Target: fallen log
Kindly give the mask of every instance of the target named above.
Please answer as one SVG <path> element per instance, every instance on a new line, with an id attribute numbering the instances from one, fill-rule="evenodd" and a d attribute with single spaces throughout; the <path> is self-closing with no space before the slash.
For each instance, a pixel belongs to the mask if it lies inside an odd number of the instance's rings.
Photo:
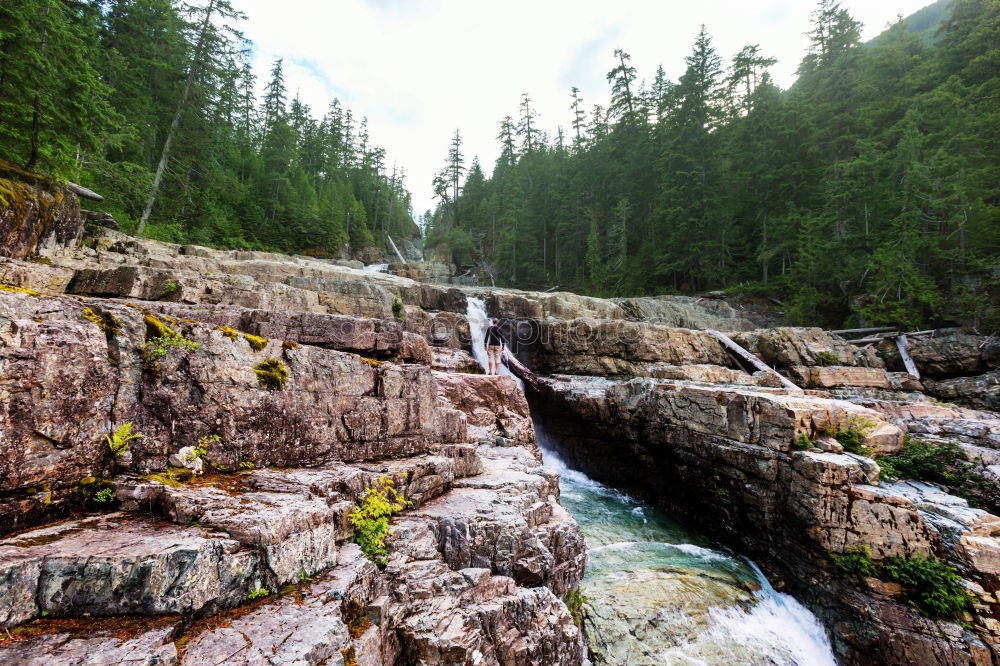
<path id="1" fill-rule="evenodd" d="M 501 363 L 507 367 L 514 375 L 522 380 L 526 385 L 531 387 L 535 392 L 539 392 L 541 388 L 541 381 L 535 374 L 507 350 L 501 357 Z"/>
<path id="2" fill-rule="evenodd" d="M 71 191 L 81 197 L 95 201 L 103 201 L 104 197 L 89 189 L 71 182 L 67 182 L 66 187 Z"/>
<path id="3" fill-rule="evenodd" d="M 777 376 L 784 387 L 802 393 L 802 389 L 776 371 L 765 364 L 757 357 L 739 345 L 723 333 L 710 329 L 705 329 L 705 332 L 711 335 L 720 341 L 725 347 L 733 352 L 757 369 Z"/>

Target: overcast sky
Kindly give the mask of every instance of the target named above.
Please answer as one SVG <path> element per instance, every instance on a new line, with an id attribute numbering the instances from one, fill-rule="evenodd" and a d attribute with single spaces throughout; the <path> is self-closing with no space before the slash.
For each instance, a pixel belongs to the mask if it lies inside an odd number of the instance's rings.
<path id="1" fill-rule="evenodd" d="M 488 176 L 498 153 L 498 123 L 504 115 L 517 116 L 521 93 L 528 91 L 541 117 L 542 126 L 552 135 L 558 125 L 569 126 L 570 87 L 579 87 L 588 111 L 596 102 L 605 106 L 610 92 L 604 75 L 613 67 L 613 49 L 621 48 L 631 55 L 640 79 L 651 81 L 660 63 L 672 81 L 678 80 L 701 24 L 705 24 L 716 49 L 726 62 L 746 44 L 760 44 L 765 53 L 779 59 L 772 72 L 778 84 L 788 88 L 807 46 L 809 18 L 817 3 L 810 0 L 700 0 L 680 2 L 668 0 L 509 0 L 489 2 L 478 0 L 233 0 L 234 6 L 248 14 L 242 29 L 255 46 L 254 66 L 262 86 L 274 58 L 282 56 L 291 97 L 298 93 L 318 119 L 335 96 L 352 109 L 357 117 L 368 116 L 371 140 L 386 148 L 389 168 L 394 162 L 404 169 L 417 217 L 433 205 L 431 180 L 444 163 L 453 130 L 460 129 L 468 162 L 477 154 Z M 863 39 L 874 37 L 900 14 L 909 15 L 933 0 L 843 0 L 842 5 L 864 24 Z"/>

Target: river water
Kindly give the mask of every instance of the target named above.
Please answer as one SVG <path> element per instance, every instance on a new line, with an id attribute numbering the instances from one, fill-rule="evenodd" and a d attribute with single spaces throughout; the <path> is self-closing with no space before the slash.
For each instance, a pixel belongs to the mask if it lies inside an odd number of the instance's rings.
<path id="1" fill-rule="evenodd" d="M 588 568 L 580 590 L 588 599 L 585 625 L 595 665 L 633 666 L 672 665 L 713 665 L 835 666 L 835 662 L 825 631 L 812 613 L 790 596 L 775 591 L 754 563 L 714 545 L 711 541 L 677 523 L 666 514 L 568 468 L 541 437 L 546 465 L 560 472 L 561 502 L 583 529 L 588 549 Z"/>
<path id="2" fill-rule="evenodd" d="M 651 506 L 619 492 L 567 467 L 544 432 L 535 425 L 545 464 L 560 473 L 561 503 L 573 516 L 585 535 L 589 566 L 579 589 L 587 599 L 585 626 L 594 666 L 836 666 L 825 630 L 813 614 L 792 597 L 774 590 L 756 564 L 720 547 Z M 486 370 L 486 355 L 483 342 L 488 320 L 483 300 L 469 297 L 467 308 L 473 358 Z M 501 364 L 500 375 L 511 373 Z"/>

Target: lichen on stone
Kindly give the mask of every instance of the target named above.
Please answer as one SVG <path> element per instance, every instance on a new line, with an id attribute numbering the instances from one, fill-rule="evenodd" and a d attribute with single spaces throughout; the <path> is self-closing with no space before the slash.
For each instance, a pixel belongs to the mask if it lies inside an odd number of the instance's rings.
<path id="1" fill-rule="evenodd" d="M 259 385 L 263 388 L 276 391 L 282 389 L 287 382 L 288 374 L 287 370 L 282 362 L 275 358 L 269 358 L 254 367 Z"/>
<path id="2" fill-rule="evenodd" d="M 41 293 L 37 291 L 31 289 L 20 287 L 13 285 L 4 284 L 0 284 L 0 291 L 19 293 L 23 293 L 28 295 L 37 297 L 41 295 Z"/>

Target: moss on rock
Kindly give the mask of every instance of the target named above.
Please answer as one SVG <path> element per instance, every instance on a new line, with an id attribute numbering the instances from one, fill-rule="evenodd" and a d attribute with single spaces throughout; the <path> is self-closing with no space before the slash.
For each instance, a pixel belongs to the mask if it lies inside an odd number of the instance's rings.
<path id="1" fill-rule="evenodd" d="M 287 382 L 288 374 L 287 370 L 284 365 L 279 359 L 273 358 L 269 358 L 254 367 L 259 385 L 268 390 L 281 390 Z"/>

